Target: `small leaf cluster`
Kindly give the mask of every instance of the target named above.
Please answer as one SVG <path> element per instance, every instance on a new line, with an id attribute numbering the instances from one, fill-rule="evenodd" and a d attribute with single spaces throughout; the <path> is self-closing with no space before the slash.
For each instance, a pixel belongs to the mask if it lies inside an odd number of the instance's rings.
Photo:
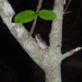
<path id="1" fill-rule="evenodd" d="M 52 12 L 54 11 L 44 9 L 43 10 L 39 10 L 39 12 L 37 13 L 32 10 L 25 10 L 17 14 L 14 19 L 14 22 L 19 23 L 26 23 L 30 22 L 34 20 L 36 16 L 38 16 L 42 19 L 47 20 L 52 20 L 56 19 L 57 16 L 56 13 Z"/>

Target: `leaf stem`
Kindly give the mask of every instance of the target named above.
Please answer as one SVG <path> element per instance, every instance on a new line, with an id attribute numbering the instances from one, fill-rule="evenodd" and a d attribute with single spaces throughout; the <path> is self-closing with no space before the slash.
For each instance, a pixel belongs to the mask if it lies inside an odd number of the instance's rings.
<path id="1" fill-rule="evenodd" d="M 37 14 L 32 24 L 31 30 L 30 31 L 30 35 L 32 35 L 34 31 L 36 24 L 38 17 L 38 16 Z M 44 0 L 38 0 L 38 5 L 37 6 L 36 13 L 38 13 L 42 5 L 42 1 Z"/>

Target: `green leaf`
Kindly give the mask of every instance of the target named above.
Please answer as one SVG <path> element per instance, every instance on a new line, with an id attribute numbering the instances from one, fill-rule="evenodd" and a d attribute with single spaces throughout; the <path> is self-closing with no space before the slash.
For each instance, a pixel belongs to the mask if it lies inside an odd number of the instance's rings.
<path id="1" fill-rule="evenodd" d="M 30 10 L 27 10 L 23 11 L 17 14 L 14 19 L 14 22 L 19 23 L 25 23 L 30 22 L 35 18 L 36 14 L 34 11 Z"/>
<path id="2" fill-rule="evenodd" d="M 45 10 L 40 10 L 38 14 L 40 18 L 47 20 L 52 20 L 56 19 L 57 16 L 56 13 L 52 12 L 54 11 L 43 9 Z"/>

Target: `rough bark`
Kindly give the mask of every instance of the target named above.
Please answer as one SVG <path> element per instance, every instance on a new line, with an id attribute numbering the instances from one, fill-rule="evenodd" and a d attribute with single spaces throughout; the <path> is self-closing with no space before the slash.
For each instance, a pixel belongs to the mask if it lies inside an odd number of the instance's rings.
<path id="1" fill-rule="evenodd" d="M 52 25 L 52 29 L 49 38 L 50 36 L 50 45 L 47 51 L 41 50 L 35 41 L 32 37 L 28 37 L 28 32 L 24 27 L 22 24 L 11 23 L 13 22 L 11 21 L 13 16 L 15 13 L 13 9 L 7 0 L 0 0 L 0 15 L 4 22 L 7 26 L 11 33 L 16 39 L 24 49 L 37 64 L 42 68 L 43 68 L 46 74 L 46 82 L 61 82 L 61 64 L 62 60 L 70 56 L 82 48 L 79 47 L 68 52 L 63 55 L 62 55 L 61 51 L 62 41 L 62 24 L 64 23 L 62 23 L 64 11 L 63 13 L 63 7 L 65 3 L 65 1 L 63 0 L 57 0 L 53 1 L 55 2 L 54 6 L 53 11 L 57 13 L 57 19 L 53 21 Z"/>

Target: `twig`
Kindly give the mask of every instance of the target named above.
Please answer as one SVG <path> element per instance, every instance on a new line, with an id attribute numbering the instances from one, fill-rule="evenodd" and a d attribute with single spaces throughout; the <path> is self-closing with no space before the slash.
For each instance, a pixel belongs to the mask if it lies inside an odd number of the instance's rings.
<path id="1" fill-rule="evenodd" d="M 62 59 L 64 59 L 71 56 L 75 53 L 81 50 L 82 48 L 82 47 L 78 47 L 74 49 L 69 51 L 64 54 L 63 53 Z"/>
<path id="2" fill-rule="evenodd" d="M 69 0 L 64 10 L 64 13 L 66 13 L 69 5 L 71 1 L 72 0 Z"/>
<path id="3" fill-rule="evenodd" d="M 31 28 L 30 35 L 32 35 L 34 31 L 36 24 L 38 16 L 37 14 L 34 20 Z M 38 13 L 41 7 L 42 3 L 43 0 L 38 0 L 38 5 L 37 6 L 36 13 Z"/>

